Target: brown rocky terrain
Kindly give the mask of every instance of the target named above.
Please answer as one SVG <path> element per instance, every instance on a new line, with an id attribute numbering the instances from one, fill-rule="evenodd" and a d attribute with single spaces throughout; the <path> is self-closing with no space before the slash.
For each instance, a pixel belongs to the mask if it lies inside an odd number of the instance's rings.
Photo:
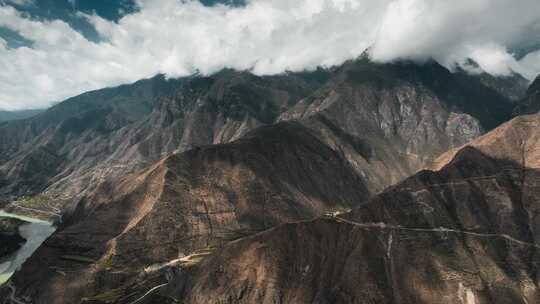
<path id="1" fill-rule="evenodd" d="M 370 197 L 424 167 L 433 165 L 436 157 L 445 151 L 460 146 L 510 118 L 515 102 L 480 81 L 469 81 L 433 62 L 420 65 L 410 63 L 376 64 L 362 58 L 331 70 L 259 78 L 248 73 L 226 71 L 207 77 L 199 76 L 167 81 L 157 78 L 129 86 L 88 93 L 30 119 L 0 125 L 0 133 L 13 134 L 0 139 L 1 192 L 5 197 L 39 193 L 52 199 L 20 198 L 7 208 L 43 209 L 47 212 L 63 213 L 63 224 L 10 281 L 8 292 L 17 298 L 35 303 L 131 303 L 154 286 L 163 285 L 150 293 L 149 300 L 164 303 L 174 298 L 200 304 L 224 297 L 231 303 L 260 301 L 346 303 L 360 294 L 332 291 L 335 281 L 322 282 L 322 277 L 339 275 L 348 256 L 339 246 L 355 251 L 356 244 L 340 234 L 367 245 L 357 257 L 376 263 L 360 278 L 380 289 L 373 303 L 392 298 L 387 293 L 398 286 L 396 282 L 384 282 L 390 276 L 378 272 L 394 262 L 377 260 L 381 248 L 374 240 L 389 244 L 380 227 L 368 224 L 382 219 L 360 217 L 355 210 L 351 220 L 379 233 L 362 233 L 366 229 L 337 218 L 312 220 L 324 214 L 342 213 L 366 203 Z M 252 247 L 253 239 L 272 239 L 267 247 L 272 258 L 262 261 L 262 274 L 244 273 L 244 248 Z M 327 269 L 302 288 L 296 272 L 287 273 L 289 266 L 305 260 L 307 256 L 322 257 Z M 391 188 L 364 205 L 381 211 L 388 208 L 373 202 L 391 192 Z M 407 220 L 416 209 L 400 208 L 400 220 Z M 419 257 L 427 257 L 428 243 L 420 243 Z M 441 234 L 434 227 L 421 227 L 428 236 Z M 329 243 L 325 248 L 312 252 L 320 241 Z M 208 281 L 213 279 L 229 282 L 221 287 Z M 423 174 L 395 186 L 404 187 Z M 363 290 L 355 285 L 343 285 L 344 289 Z M 439 184 L 449 178 L 440 172 Z M 458 289 L 468 298 L 470 289 Z M 315 294 L 314 286 L 320 286 L 321 294 Z M 232 262 L 228 265 L 219 264 L 220 259 Z M 403 190 L 399 198 L 410 199 Z M 403 283 L 404 293 L 412 287 Z M 457 179 L 469 179 L 469 172 Z M 480 174 L 492 171 L 481 167 Z M 429 204 L 444 204 L 444 199 Z"/>
<path id="2" fill-rule="evenodd" d="M 431 165 L 437 156 L 451 148 L 460 146 L 509 119 L 514 106 L 512 101 L 504 97 L 472 76 L 467 76 L 462 72 L 453 74 L 435 62 L 429 62 L 423 65 L 406 62 L 391 64 L 375 64 L 364 58 L 344 64 L 336 71 L 334 77 L 314 94 L 302 100 L 280 116 L 281 120 L 298 119 L 319 133 L 322 139 L 337 150 L 342 151 L 347 158 L 368 181 L 369 187 L 375 193 L 398 182 L 425 167 Z"/>
<path id="3" fill-rule="evenodd" d="M 54 213 L 62 209 L 65 202 L 73 201 L 102 184 L 147 167 L 166 155 L 201 145 L 227 142 L 239 137 L 255 127 L 272 121 L 285 108 L 310 92 L 325 78 L 324 72 L 313 72 L 308 75 L 296 74 L 261 78 L 244 72 L 225 71 L 209 77 L 191 77 L 174 80 L 165 80 L 162 76 L 140 81 L 134 84 L 87 93 L 70 99 L 31 119 L 0 124 L 0 196 L 16 198 L 22 195 L 31 196 L 41 192 L 51 198 L 38 206 L 23 203 L 16 205 L 33 208 L 38 207 Z M 21 207 L 17 212 L 26 212 Z"/>
<path id="4" fill-rule="evenodd" d="M 216 254 L 172 279 L 150 298 L 156 301 L 160 296 L 171 295 L 185 303 L 461 303 L 465 304 L 500 303 L 537 303 L 540 299 L 538 264 L 540 243 L 538 215 L 540 190 L 540 174 L 536 161 L 540 151 L 536 138 L 538 115 L 517 118 L 442 160 L 438 171 L 423 171 L 386 190 L 350 213 L 304 222 L 286 224 L 260 234 L 230 243 Z M 515 143 L 528 141 L 524 146 Z"/>
<path id="5" fill-rule="evenodd" d="M 189 303 L 533 303 L 538 300 L 538 242 L 536 218 L 540 176 L 534 161 L 539 149 L 533 149 L 535 141 L 525 150 L 517 142 L 534 137 L 539 116 L 526 116 L 517 118 L 462 148 L 441 164 L 439 171 L 423 171 L 388 189 L 350 212 L 312 220 L 285 224 L 258 234 L 227 243 L 232 239 L 223 237 L 218 242 L 197 244 L 187 260 L 210 253 L 209 257 L 189 263 L 176 260 L 178 244 L 169 255 L 160 251 L 168 247 L 168 242 L 158 239 L 165 233 L 172 234 L 174 224 L 163 219 L 172 211 L 158 212 L 161 202 L 153 202 L 158 194 L 164 200 L 167 191 L 151 188 L 150 176 L 166 176 L 161 163 L 138 177 L 140 189 L 133 189 L 133 182 L 118 187 L 123 190 L 110 192 L 120 196 L 115 203 L 107 203 L 108 199 L 86 219 L 53 236 L 33 259 L 13 280 L 21 294 L 37 296 L 37 303 L 62 303 L 73 296 L 89 303 L 130 303 L 142 297 L 145 303 L 174 303 L 174 298 Z M 293 133 L 290 125 L 277 125 L 257 132 L 235 143 L 207 148 L 217 150 L 253 144 L 259 136 Z M 48 283 L 40 285 L 46 292 L 37 292 L 28 278 L 37 278 L 45 261 L 51 268 L 75 274 L 66 276 L 43 271 Z M 156 273 L 139 270 L 141 274 L 127 273 L 125 265 L 146 265 L 160 261 L 162 266 L 155 265 Z M 100 236 L 111 237 L 111 224 L 120 222 L 122 234 L 100 248 Z M 279 136 L 259 143 L 294 143 L 307 135 L 302 133 L 288 141 Z M 73 261 L 75 254 L 84 254 L 85 258 L 99 260 L 89 266 Z M 183 153 L 181 157 L 193 158 L 200 153 L 202 159 L 214 154 L 205 150 Z M 70 294 L 76 290 L 85 290 L 89 285 L 95 288 L 96 295 Z M 189 200 L 178 191 L 168 197 L 179 197 L 178 202 Z M 327 210 L 343 210 L 343 206 L 330 206 Z M 136 250 L 141 245 L 150 252 L 140 253 Z M 259 217 L 259 226 L 267 220 L 256 211 Z M 501 148 L 504 154 L 488 154 Z M 358 188 L 354 185 L 346 185 L 350 192 Z M 274 151 L 269 145 L 259 151 Z M 124 219 L 127 210 L 133 210 L 133 214 Z M 287 161 L 283 166 L 296 172 Z M 174 223 L 184 217 L 173 215 Z M 237 156 L 246 155 L 241 148 Z M 206 253 L 199 249 L 209 245 Z M 195 198 L 216 199 L 199 195 Z M 187 170 L 199 175 L 200 170 Z M 297 124 L 293 124 L 304 132 L 308 132 Z M 64 284 L 71 284 L 67 293 Z M 180 256 L 191 252 L 185 249 Z M 291 216 L 284 221 L 295 221 Z M 171 162 L 176 156 L 163 161 Z M 163 228 L 151 228 L 156 224 Z M 138 197 L 131 202 L 130 196 Z"/>
<path id="6" fill-rule="evenodd" d="M 307 94 L 306 84 L 299 80 L 300 84 L 295 83 L 295 77 L 289 77 L 285 82 L 277 77 L 261 80 L 249 74 L 227 71 L 209 78 L 199 77 L 168 81 L 160 77 L 141 81 L 131 85 L 87 93 L 69 100 L 32 119 L 2 124 L 0 128 L 2 135 L 0 154 L 1 158 L 0 191 L 7 199 L 24 195 L 32 196 L 44 190 L 59 206 L 53 206 L 46 211 L 61 208 L 62 199 L 70 200 L 101 184 L 124 174 L 142 169 L 175 150 L 185 150 L 198 145 L 224 142 L 238 137 L 254 127 L 263 124 L 259 120 L 267 121 L 277 114 L 282 103 L 292 102 L 287 91 L 289 86 L 292 94 Z M 288 87 L 284 90 L 268 88 L 274 85 Z M 253 98 L 264 99 L 253 103 Z"/>
<path id="7" fill-rule="evenodd" d="M 300 124 L 295 122 L 284 122 L 276 125 L 260 128 L 229 144 L 202 147 L 165 158 L 142 173 L 129 177 L 111 189 L 100 189 L 79 204 L 64 228 L 50 238 L 12 279 L 18 290 L 38 303 L 70 303 L 76 299 L 93 296 L 121 286 L 126 280 L 153 265 L 170 261 L 204 248 L 211 248 L 237 238 L 267 229 L 281 223 L 318 217 L 326 212 L 351 209 L 367 199 L 369 194 L 363 180 L 340 154 L 325 145 Z"/>
<path id="8" fill-rule="evenodd" d="M 0 123 L 0 198 L 11 200 L 40 193 L 49 198 L 38 207 L 50 213 L 63 212 L 65 203 L 75 201 L 104 183 L 114 183 L 116 179 L 149 166 L 168 154 L 185 151 L 201 145 L 224 143 L 237 139 L 254 128 L 281 120 L 299 119 L 321 135 L 321 140 L 343 152 L 361 174 L 369 178 L 368 187 L 375 193 L 415 172 L 444 151 L 462 144 L 509 119 L 515 103 L 508 96 L 472 76 L 465 79 L 462 73 L 453 73 L 434 62 L 422 65 L 410 63 L 376 64 L 362 58 L 333 69 L 260 77 L 248 73 L 226 70 L 209 77 L 196 76 L 168 81 L 161 76 L 128 85 L 86 93 L 63 102 L 31 119 Z M 511 87 L 519 87 L 519 82 L 501 79 Z M 14 205 L 30 208 L 36 207 L 23 201 Z M 371 151 L 371 164 L 366 164 L 366 151 Z M 359 154 L 357 142 L 362 142 L 363 147 Z M 430 143 L 429 149 L 424 149 L 425 143 Z M 17 208 L 19 213 L 29 209 Z"/>
<path id="9" fill-rule="evenodd" d="M 537 131 L 540 126 L 540 116 L 536 114 L 532 115 L 528 115 L 520 116 L 502 125 L 498 128 L 489 133 L 474 140 L 466 145 L 474 148 L 491 157 L 499 159 L 505 159 L 519 164 L 526 168 L 540 169 L 540 135 Z M 441 155 L 434 164 L 433 168 L 437 170 L 447 165 L 463 147 L 459 147 L 451 150 Z"/>

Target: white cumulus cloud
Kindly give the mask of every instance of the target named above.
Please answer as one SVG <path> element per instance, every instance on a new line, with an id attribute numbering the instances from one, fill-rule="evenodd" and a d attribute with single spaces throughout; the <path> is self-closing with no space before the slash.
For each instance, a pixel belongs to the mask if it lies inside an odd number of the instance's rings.
<path id="1" fill-rule="evenodd" d="M 163 0 L 138 0 L 139 11 L 123 17 L 117 22 L 108 21 L 94 15 L 85 16 L 95 27 L 102 39 L 98 42 L 89 41 L 62 21 L 42 21 L 29 19 L 8 5 L 0 6 L 0 26 L 13 30 L 34 43 L 31 47 L 9 48 L 4 41 L 0 41 L 0 109 L 13 109 L 41 107 L 88 90 L 130 82 L 160 73 L 175 77 L 198 72 L 208 74 L 224 68 L 249 69 L 258 74 L 274 74 L 289 70 L 295 71 L 339 64 L 362 53 L 368 46 L 373 60 L 386 62 L 402 58 L 417 60 L 433 58 L 450 67 L 472 57 L 485 70 L 494 74 L 506 74 L 517 70 L 532 79 L 540 70 L 540 53 L 532 53 L 517 61 L 509 50 L 523 43 L 540 38 L 540 2 L 536 0 L 509 1 L 505 0 L 298 0 L 249 0 L 245 6 L 235 7 L 221 5 L 206 7 L 195 1 Z"/>

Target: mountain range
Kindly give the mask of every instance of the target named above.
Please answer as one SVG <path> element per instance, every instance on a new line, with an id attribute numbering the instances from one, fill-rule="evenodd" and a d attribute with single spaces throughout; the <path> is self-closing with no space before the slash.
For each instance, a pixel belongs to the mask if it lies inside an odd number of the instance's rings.
<path id="1" fill-rule="evenodd" d="M 37 109 L 38 110 L 30 110 L 10 111 L 0 111 L 0 122 L 10 121 L 14 120 L 18 120 L 22 119 L 29 118 L 44 111 L 45 110 L 41 110 Z"/>
<path id="2" fill-rule="evenodd" d="M 537 130 L 540 117 L 539 79 L 530 84 L 518 74 L 500 77 L 458 69 L 451 71 L 434 61 L 377 63 L 363 56 L 337 67 L 262 77 L 246 72 L 225 69 L 215 74 L 169 79 L 162 75 L 127 85 L 90 92 L 66 100 L 30 118 L 0 123 L 0 199 L 8 211 L 54 220 L 59 228 L 28 260 L 0 294 L 35 303 L 251 303 L 534 303 L 540 298 L 538 272 L 537 182 L 540 159 Z"/>

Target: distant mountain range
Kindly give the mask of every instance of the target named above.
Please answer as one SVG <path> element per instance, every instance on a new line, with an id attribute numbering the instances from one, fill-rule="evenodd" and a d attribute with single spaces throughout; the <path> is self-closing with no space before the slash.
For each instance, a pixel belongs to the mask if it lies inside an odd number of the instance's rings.
<path id="1" fill-rule="evenodd" d="M 0 111 L 0 122 L 1 122 L 24 119 L 29 118 L 38 114 L 46 110 L 44 110 L 38 109 L 40 110 L 29 110 L 9 111 Z"/>

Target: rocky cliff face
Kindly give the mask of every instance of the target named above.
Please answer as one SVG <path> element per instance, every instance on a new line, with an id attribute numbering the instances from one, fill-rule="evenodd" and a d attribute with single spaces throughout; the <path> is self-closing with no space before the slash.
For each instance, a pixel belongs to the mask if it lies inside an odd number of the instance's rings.
<path id="1" fill-rule="evenodd" d="M 460 73 L 453 74 L 439 64 L 432 62 L 421 65 L 410 63 L 378 64 L 370 62 L 365 58 L 347 63 L 336 71 L 334 77 L 314 94 L 302 100 L 292 108 L 281 115 L 282 120 L 297 119 L 316 130 L 327 143 L 342 151 L 359 172 L 367 177 L 371 190 L 377 192 L 432 164 L 436 157 L 449 149 L 462 145 L 503 122 L 511 118 L 513 103 L 477 79 Z M 358 142 L 362 143 L 363 151 L 358 151 Z"/>
<path id="2" fill-rule="evenodd" d="M 168 294 L 188 303 L 225 303 L 491 303 L 535 303 L 540 300 L 538 267 L 540 242 L 537 218 L 540 174 L 534 161 L 538 156 L 538 145 L 531 141 L 525 146 L 515 145 L 514 141 L 533 137 L 537 128 L 538 116 L 516 119 L 457 152 L 443 162 L 440 171 L 423 171 L 388 189 L 352 212 L 312 221 L 284 225 L 261 234 L 231 243 L 218 253 L 172 279 L 154 298 Z M 509 137 L 509 132 L 518 137 Z"/>

